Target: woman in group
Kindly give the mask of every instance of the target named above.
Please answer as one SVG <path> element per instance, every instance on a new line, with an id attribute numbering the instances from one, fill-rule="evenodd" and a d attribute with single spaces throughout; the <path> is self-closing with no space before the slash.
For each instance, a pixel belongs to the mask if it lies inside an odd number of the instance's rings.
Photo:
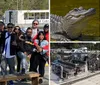
<path id="1" fill-rule="evenodd" d="M 35 45 L 35 48 L 33 50 L 34 52 L 32 54 L 31 58 L 30 58 L 30 71 L 35 71 L 35 72 L 39 72 L 40 75 L 39 83 L 42 83 L 43 81 L 42 79 L 44 77 L 44 73 L 45 73 L 45 63 L 46 63 L 46 58 L 45 58 L 46 53 L 48 52 L 48 46 L 49 46 L 48 41 L 46 40 L 45 35 L 43 31 L 41 31 L 38 33 L 38 35 L 37 35 L 37 39 L 34 40 L 34 45 Z M 38 71 L 37 71 L 37 68 L 38 68 Z M 38 67 L 39 67 L 39 68 Z"/>
<path id="2" fill-rule="evenodd" d="M 13 32 L 16 36 L 17 47 L 16 50 L 17 64 L 17 72 L 20 72 L 20 67 L 21 59 L 18 55 L 17 53 L 20 51 L 20 47 L 18 46 L 20 46 L 20 42 L 19 38 L 21 35 L 22 34 L 21 29 L 19 26 L 15 26 L 14 30 L 13 31 Z"/>
<path id="3" fill-rule="evenodd" d="M 27 61 L 27 57 L 29 57 L 29 54 L 30 56 L 33 49 L 33 44 L 29 44 L 32 43 L 33 43 L 32 40 L 31 36 L 32 34 L 32 30 L 29 26 L 29 28 L 27 28 L 26 33 L 21 35 L 19 38 L 19 40 L 21 41 L 20 44 L 19 48 L 20 46 L 20 48 L 18 53 L 17 53 L 19 57 L 20 59 L 21 57 L 21 64 L 22 68 L 21 73 L 24 74 L 25 74 L 25 73 L 27 70 L 28 65 Z"/>

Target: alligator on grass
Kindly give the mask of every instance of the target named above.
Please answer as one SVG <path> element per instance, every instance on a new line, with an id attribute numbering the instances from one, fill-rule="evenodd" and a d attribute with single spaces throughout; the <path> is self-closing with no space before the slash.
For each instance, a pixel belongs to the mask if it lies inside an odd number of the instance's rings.
<path id="1" fill-rule="evenodd" d="M 92 15 L 94 15 L 96 11 L 94 8 L 87 9 L 89 10 L 82 8 L 84 7 L 78 7 L 80 8 L 75 8 L 72 10 L 68 12 L 70 13 L 68 13 L 63 17 L 64 16 L 60 16 L 52 14 L 51 13 L 50 19 L 51 19 L 50 23 L 51 27 L 51 39 L 58 40 L 72 40 L 77 39 L 81 36 L 82 32 L 82 31 L 86 26 L 87 22 L 86 21 L 90 19 Z"/>

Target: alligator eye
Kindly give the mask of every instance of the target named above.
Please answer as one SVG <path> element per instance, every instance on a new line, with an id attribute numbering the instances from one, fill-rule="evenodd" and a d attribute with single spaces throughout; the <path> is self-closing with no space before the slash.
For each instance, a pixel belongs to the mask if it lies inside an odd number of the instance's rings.
<path id="1" fill-rule="evenodd" d="M 75 8 L 74 11 L 78 11 L 78 8 Z"/>

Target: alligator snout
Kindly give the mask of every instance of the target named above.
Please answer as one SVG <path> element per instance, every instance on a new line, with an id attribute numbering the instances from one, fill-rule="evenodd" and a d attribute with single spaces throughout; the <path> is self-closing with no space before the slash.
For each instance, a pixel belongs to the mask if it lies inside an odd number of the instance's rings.
<path id="1" fill-rule="evenodd" d="M 85 16 L 87 16 L 92 15 L 96 13 L 96 9 L 94 8 L 90 8 L 87 12 L 86 14 L 85 12 Z"/>

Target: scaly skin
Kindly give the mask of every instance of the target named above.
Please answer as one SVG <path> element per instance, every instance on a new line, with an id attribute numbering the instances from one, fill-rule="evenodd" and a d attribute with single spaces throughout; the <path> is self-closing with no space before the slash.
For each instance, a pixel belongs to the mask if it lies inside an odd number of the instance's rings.
<path id="1" fill-rule="evenodd" d="M 65 41 L 70 39 L 74 39 L 78 38 L 81 34 L 83 28 L 85 28 L 87 22 L 86 21 L 91 18 L 89 18 L 89 17 L 95 14 L 95 9 L 93 8 L 91 8 L 87 10 L 82 7 L 78 7 L 80 8 L 75 8 L 72 10 L 68 12 L 70 13 L 67 13 L 64 17 L 52 14 L 51 15 L 51 23 L 50 21 L 51 27 L 51 38 L 57 40 L 65 40 Z"/>

